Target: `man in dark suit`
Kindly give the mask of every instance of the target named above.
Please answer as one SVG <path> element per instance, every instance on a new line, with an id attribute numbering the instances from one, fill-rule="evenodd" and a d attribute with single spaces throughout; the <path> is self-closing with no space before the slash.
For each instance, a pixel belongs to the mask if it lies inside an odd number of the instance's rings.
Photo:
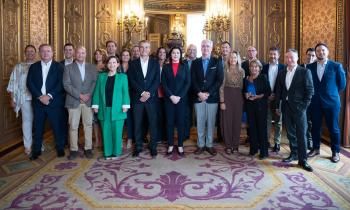
<path id="1" fill-rule="evenodd" d="M 150 58 L 150 42 L 146 40 L 142 40 L 139 44 L 140 52 L 140 58 L 132 61 L 129 68 L 128 73 L 129 83 L 131 95 L 131 103 L 133 108 L 135 141 L 135 149 L 133 153 L 133 157 L 137 157 L 142 150 L 143 146 L 143 118 L 144 114 L 147 114 L 151 138 L 149 147 L 152 157 L 156 157 L 157 153 L 157 109 L 158 87 L 160 83 L 160 67 L 158 62 L 154 59 Z"/>
<path id="2" fill-rule="evenodd" d="M 285 55 L 285 60 L 287 67 L 279 73 L 276 85 L 276 90 L 275 94 L 276 102 L 276 107 L 279 107 L 281 100 L 282 102 L 282 107 L 283 119 L 285 124 L 290 147 L 290 156 L 282 160 L 285 162 L 290 162 L 298 159 L 298 165 L 307 171 L 313 171 L 312 167 L 307 162 L 306 137 L 306 130 L 307 126 L 306 121 L 306 109 L 310 103 L 313 92 L 313 85 L 311 73 L 308 69 L 298 66 L 297 62 L 298 58 L 298 52 L 294 49 L 288 49 Z M 280 114 L 279 109 L 276 109 L 276 113 Z"/>
<path id="3" fill-rule="evenodd" d="M 314 87 L 315 89 L 315 94 L 312 99 L 310 107 L 312 126 L 312 131 L 313 149 L 309 153 L 309 158 L 320 154 L 320 142 L 321 134 L 322 118 L 324 115 L 330 135 L 332 155 L 331 160 L 333 162 L 338 162 L 340 159 L 339 155 L 340 149 L 340 136 L 341 134 L 339 126 L 339 115 L 341 106 L 339 93 L 345 89 L 346 83 L 345 72 L 341 64 L 328 59 L 329 50 L 326 44 L 322 43 L 318 43 L 315 48 L 316 51 L 317 61 L 309 65 L 308 66 L 312 73 Z"/>
<path id="4" fill-rule="evenodd" d="M 71 64 L 66 66 L 64 71 L 63 78 L 63 84 L 66 91 L 66 95 L 65 106 L 68 110 L 69 116 L 70 150 L 70 154 L 68 157 L 69 161 L 75 159 L 78 155 L 78 131 L 81 117 L 84 128 L 85 144 L 84 149 L 84 153 L 87 158 L 93 158 L 92 149 L 92 128 L 93 114 L 91 108 L 91 100 L 93 92 L 95 87 L 97 76 L 97 70 L 95 65 L 89 64 L 85 62 L 86 56 L 86 49 L 83 47 L 78 47 L 76 50 L 76 60 Z"/>
<path id="5" fill-rule="evenodd" d="M 275 86 L 277 78 L 278 73 L 283 70 L 285 66 L 284 65 L 279 63 L 278 61 L 280 56 L 280 49 L 276 47 L 271 47 L 269 50 L 269 63 L 264 65 L 262 71 L 263 74 L 265 74 L 269 82 L 271 90 L 271 94 L 268 98 L 267 126 L 268 140 L 269 142 L 271 130 L 271 125 L 274 129 L 274 144 L 273 151 L 275 152 L 279 152 L 280 150 L 281 133 L 282 129 L 281 120 L 281 115 L 277 115 L 275 109 L 276 111 L 275 103 L 276 105 L 275 98 Z M 274 121 L 274 122 L 273 126 L 272 121 Z"/>
<path id="6" fill-rule="evenodd" d="M 52 60 L 53 54 L 52 47 L 47 44 L 42 44 L 39 48 L 39 50 L 41 61 L 32 64 L 29 70 L 27 80 L 27 86 L 33 97 L 32 104 L 33 102 L 34 118 L 34 140 L 33 142 L 31 160 L 37 159 L 41 154 L 41 149 L 46 118 L 48 118 L 54 134 L 56 145 L 57 157 L 64 157 L 64 137 L 62 133 L 62 118 L 64 107 L 64 91 L 62 82 L 63 72 L 63 66 L 57 62 Z"/>
<path id="7" fill-rule="evenodd" d="M 191 72 L 192 78 L 191 77 L 193 91 L 196 98 L 194 103 L 196 113 L 197 123 L 197 130 L 198 140 L 197 145 L 198 147 L 194 154 L 201 154 L 205 149 L 212 155 L 216 155 L 216 151 L 213 147 L 213 135 L 215 127 L 216 115 L 218 106 L 219 98 L 219 89 L 223 81 L 224 75 L 221 60 L 210 56 L 213 48 L 213 42 L 210 40 L 203 40 L 201 44 L 202 57 L 197 59 L 192 62 L 191 68 Z"/>

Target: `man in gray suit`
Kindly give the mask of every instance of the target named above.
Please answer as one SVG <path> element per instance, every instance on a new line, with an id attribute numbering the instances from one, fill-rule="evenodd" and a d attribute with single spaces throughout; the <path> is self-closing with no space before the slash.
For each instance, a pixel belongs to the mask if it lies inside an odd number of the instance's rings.
<path id="1" fill-rule="evenodd" d="M 70 154 L 68 157 L 69 161 L 75 159 L 78 155 L 78 132 L 80 117 L 82 117 L 82 123 L 83 121 L 85 140 L 84 153 L 87 158 L 93 158 L 92 147 L 92 124 L 93 114 L 91 108 L 91 100 L 93 91 L 95 86 L 97 74 L 97 70 L 95 66 L 91 64 L 85 63 L 86 55 L 86 49 L 83 47 L 78 47 L 75 54 L 76 58 L 75 62 L 66 66 L 63 76 L 63 85 L 66 92 L 66 97 L 65 106 L 68 110 L 69 116 L 69 124 L 70 146 Z"/>

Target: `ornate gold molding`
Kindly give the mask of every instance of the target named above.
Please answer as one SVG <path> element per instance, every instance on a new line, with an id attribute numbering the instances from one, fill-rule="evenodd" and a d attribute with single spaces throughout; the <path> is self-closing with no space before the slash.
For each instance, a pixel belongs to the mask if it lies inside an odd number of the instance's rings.
<path id="1" fill-rule="evenodd" d="M 336 41 L 335 45 L 336 47 L 335 58 L 338 62 L 345 63 L 344 56 L 344 44 L 345 46 L 344 39 L 344 31 L 345 27 L 344 20 L 345 13 L 344 12 L 344 0 L 337 0 L 336 4 L 337 8 L 337 12 L 336 31 Z"/>
<path id="2" fill-rule="evenodd" d="M 29 16 L 30 12 L 29 1 L 27 0 L 23 0 L 22 7 L 22 31 L 21 29 L 22 35 L 22 42 L 23 46 L 30 44 L 30 20 Z"/>
<path id="3" fill-rule="evenodd" d="M 154 12 L 160 12 L 164 13 L 165 10 L 168 13 L 186 13 L 190 12 L 191 13 L 200 12 L 204 12 L 205 10 L 205 1 L 201 0 L 179 0 L 175 1 L 171 0 L 165 0 L 161 1 L 157 0 L 149 0 L 145 1 L 144 6 L 145 11 L 149 12 L 153 11 Z"/>
<path id="4" fill-rule="evenodd" d="M 99 48 L 105 48 L 105 44 L 107 40 L 112 40 L 114 36 L 113 34 L 114 30 L 112 30 L 116 27 L 115 18 L 115 11 L 113 11 L 113 1 L 109 0 L 99 0 L 101 1 L 97 1 L 96 14 L 95 13 L 97 32 L 97 40 L 96 47 Z"/>
<path id="5" fill-rule="evenodd" d="M 64 14 L 65 20 L 65 29 L 66 35 L 65 39 L 67 43 L 68 42 L 72 43 L 77 46 L 79 45 L 83 45 L 84 39 L 84 23 L 83 25 L 84 19 L 84 1 L 82 0 L 66 0 L 65 15 Z"/>

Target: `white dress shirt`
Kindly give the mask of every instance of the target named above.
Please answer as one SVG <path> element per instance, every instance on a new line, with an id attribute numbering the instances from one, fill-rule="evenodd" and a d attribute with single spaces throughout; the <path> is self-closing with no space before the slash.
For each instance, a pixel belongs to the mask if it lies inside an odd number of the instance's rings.
<path id="1" fill-rule="evenodd" d="M 76 62 L 77 65 L 79 69 L 82 81 L 84 81 L 85 77 L 85 62 L 82 63 L 82 64 L 78 62 Z"/>
<path id="2" fill-rule="evenodd" d="M 289 90 L 289 89 L 291 85 L 292 80 L 294 76 L 297 66 L 294 67 L 291 69 L 290 70 L 288 66 L 287 68 L 287 72 L 285 82 L 287 90 Z"/>
<path id="3" fill-rule="evenodd" d="M 65 66 L 66 66 L 73 63 L 73 59 L 65 59 L 64 64 L 65 62 Z"/>
<path id="4" fill-rule="evenodd" d="M 50 60 L 50 61 L 46 63 L 42 61 L 41 60 L 42 74 L 43 82 L 41 90 L 42 94 L 45 95 L 47 94 L 46 89 L 46 81 L 49 70 L 52 63 L 52 60 Z"/>
<path id="5" fill-rule="evenodd" d="M 276 80 L 278 73 L 278 63 L 274 64 L 271 64 L 270 62 L 268 72 L 268 77 L 271 89 L 273 91 L 275 86 Z"/>
<path id="6" fill-rule="evenodd" d="M 319 80 L 320 81 L 321 81 L 324 73 L 327 62 L 327 59 L 322 65 L 318 60 L 317 65 L 317 73 Z"/>
<path id="7" fill-rule="evenodd" d="M 141 66 L 144 78 L 146 77 L 148 65 L 149 59 L 148 57 L 146 60 L 144 60 L 141 58 L 140 57 Z"/>

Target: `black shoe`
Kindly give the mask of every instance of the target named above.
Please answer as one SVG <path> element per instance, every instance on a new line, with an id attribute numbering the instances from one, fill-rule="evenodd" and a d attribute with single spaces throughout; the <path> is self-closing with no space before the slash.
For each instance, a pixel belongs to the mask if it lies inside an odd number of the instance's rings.
<path id="1" fill-rule="evenodd" d="M 70 153 L 68 157 L 68 160 L 73 160 L 77 158 L 78 156 L 78 151 L 70 151 Z"/>
<path id="2" fill-rule="evenodd" d="M 151 157 L 154 158 L 157 156 L 157 150 L 151 150 Z"/>
<path id="3" fill-rule="evenodd" d="M 216 150 L 212 147 L 208 147 L 207 146 L 206 151 L 213 156 L 215 156 L 217 154 Z"/>
<path id="4" fill-rule="evenodd" d="M 38 158 L 41 154 L 41 152 L 33 152 L 32 150 L 32 153 L 29 158 L 30 160 L 34 160 L 38 159 Z"/>
<path id="5" fill-rule="evenodd" d="M 139 155 L 140 151 L 135 150 L 132 155 L 132 157 L 139 157 Z"/>
<path id="6" fill-rule="evenodd" d="M 298 157 L 296 157 L 292 155 L 291 155 L 288 157 L 283 159 L 282 162 L 287 162 L 285 163 L 291 162 L 299 159 L 296 158 Z"/>
<path id="7" fill-rule="evenodd" d="M 205 150 L 205 148 L 203 147 L 199 147 L 195 150 L 194 154 L 198 155 L 202 154 Z"/>
<path id="8" fill-rule="evenodd" d="M 313 149 L 308 153 L 308 157 L 313 157 L 319 155 L 320 155 L 320 150 L 318 149 Z"/>
<path id="9" fill-rule="evenodd" d="M 92 159 L 93 158 L 93 154 L 91 149 L 87 149 L 89 150 L 85 150 L 84 153 L 85 157 L 89 159 Z"/>
<path id="10" fill-rule="evenodd" d="M 340 161 L 340 158 L 339 153 L 334 152 L 332 155 L 331 160 L 332 162 L 336 163 Z"/>
<path id="11" fill-rule="evenodd" d="M 298 165 L 305 170 L 309 172 L 312 172 L 313 170 L 313 168 L 305 161 L 303 162 L 299 162 Z"/>
<path id="12" fill-rule="evenodd" d="M 263 155 L 259 155 L 259 159 L 262 160 L 266 159 L 268 156 Z"/>
<path id="13" fill-rule="evenodd" d="M 276 143 L 273 148 L 273 152 L 279 152 L 280 150 L 280 144 L 278 144 Z"/>
<path id="14" fill-rule="evenodd" d="M 228 155 L 233 154 L 233 149 L 231 148 L 225 148 L 225 153 Z"/>
<path id="15" fill-rule="evenodd" d="M 58 151 L 57 149 L 57 157 L 64 157 L 65 155 L 65 153 L 63 149 L 59 149 Z"/>

